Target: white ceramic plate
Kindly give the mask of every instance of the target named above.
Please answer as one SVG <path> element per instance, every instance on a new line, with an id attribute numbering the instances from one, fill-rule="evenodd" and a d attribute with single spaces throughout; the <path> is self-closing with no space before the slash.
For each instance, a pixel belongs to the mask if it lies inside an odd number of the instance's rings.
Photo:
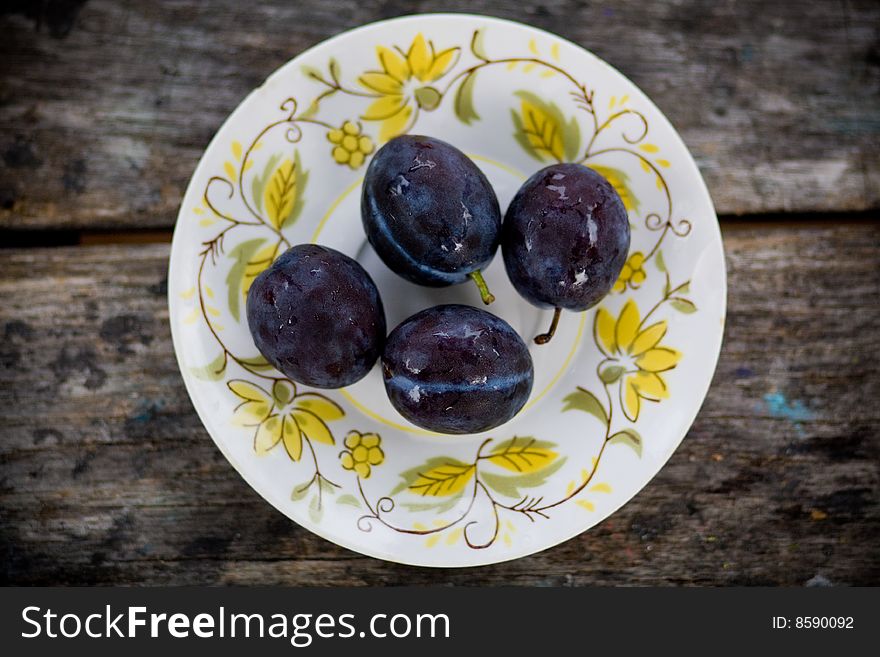
<path id="1" fill-rule="evenodd" d="M 726 300 L 726 277 L 720 233 L 712 203 L 697 168 L 677 133 L 650 100 L 626 78 L 589 52 L 554 35 L 517 23 L 470 15 L 420 15 L 371 24 L 330 39 L 289 61 L 239 105 L 207 148 L 187 190 L 175 230 L 169 276 L 170 318 L 175 349 L 186 386 L 204 425 L 226 457 L 256 491 L 284 514 L 317 534 L 353 550 L 387 560 L 430 566 L 472 566 L 512 559 L 550 547 L 592 527 L 634 496 L 661 468 L 686 434 L 707 392 L 721 346 Z M 252 344 L 243 311 L 248 283 L 290 244 L 314 241 L 355 256 L 372 274 L 384 297 L 389 329 L 418 309 L 446 301 L 481 305 L 475 285 L 438 289 L 414 287 L 388 271 L 367 245 L 359 214 L 359 192 L 366 161 L 380 144 L 401 131 L 436 136 L 465 150 L 488 175 L 504 209 L 519 185 L 532 172 L 555 161 L 582 161 L 610 179 L 625 199 L 633 229 L 630 259 L 614 291 L 596 308 L 583 314 L 566 313 L 551 344 L 537 347 L 530 339 L 548 326 L 551 314 L 526 304 L 508 284 L 500 254 L 485 273 L 497 300 L 489 309 L 507 320 L 531 345 L 536 375 L 531 399 L 514 421 L 484 434 L 459 437 L 433 435 L 408 423 L 387 402 L 378 366 L 365 379 L 344 390 L 317 391 L 293 384 L 267 365 Z"/>

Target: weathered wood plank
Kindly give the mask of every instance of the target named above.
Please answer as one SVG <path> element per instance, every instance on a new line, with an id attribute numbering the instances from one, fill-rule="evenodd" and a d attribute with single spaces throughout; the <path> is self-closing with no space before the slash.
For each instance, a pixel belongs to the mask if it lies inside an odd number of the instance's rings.
<path id="1" fill-rule="evenodd" d="M 388 564 L 341 549 L 296 526 L 266 504 L 242 481 L 209 439 L 189 403 L 172 354 L 164 296 L 168 245 L 126 245 L 0 252 L 0 580 L 21 583 L 153 583 L 424 584 L 574 584 L 880 584 L 880 472 L 880 381 L 875 364 L 880 347 L 880 272 L 880 223 L 858 225 L 778 227 L 736 225 L 725 232 L 731 290 L 725 346 L 712 390 L 686 440 L 657 478 L 628 505 L 588 533 L 539 555 L 474 571 L 431 571 Z"/>
<path id="2" fill-rule="evenodd" d="M 167 227 L 173 223 L 183 190 L 207 141 L 238 102 L 278 66 L 307 47 L 338 32 L 377 19 L 429 8 L 424 3 L 407 1 L 351 0 L 256 3 L 179 1 L 160 3 L 89 1 L 76 16 L 50 16 L 38 31 L 31 20 L 19 14 L 0 15 L 2 78 L 0 106 L 0 226 L 11 228 L 72 227 Z M 663 4 L 624 0 L 605 6 L 550 0 L 532 6 L 493 0 L 447 2 L 446 8 L 514 18 L 548 29 L 586 46 L 627 74 L 653 98 L 679 129 L 701 166 L 720 213 L 871 209 L 880 205 L 880 7 L 870 0 L 845 0 L 841 2 L 689 1 Z"/>

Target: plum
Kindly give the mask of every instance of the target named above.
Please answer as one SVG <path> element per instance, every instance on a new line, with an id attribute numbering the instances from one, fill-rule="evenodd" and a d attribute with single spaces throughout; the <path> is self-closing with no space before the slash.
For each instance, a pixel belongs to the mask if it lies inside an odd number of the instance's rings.
<path id="1" fill-rule="evenodd" d="M 609 182 L 597 172 L 580 164 L 567 163 L 551 165 L 535 173 L 521 186 L 507 210 L 502 228 L 501 249 L 509 279 L 521 296 L 538 307 L 555 309 L 551 329 L 534 340 L 541 345 L 550 340 L 558 323 L 561 310 L 583 311 L 598 303 L 612 288 L 626 260 L 630 243 L 630 226 L 623 201 Z"/>
<path id="2" fill-rule="evenodd" d="M 356 382 L 368 373 L 381 353 L 386 336 L 386 320 L 379 292 L 369 274 L 353 259 L 333 249 L 315 244 L 300 244 L 290 248 L 254 280 L 247 297 L 247 319 L 252 336 L 259 351 L 274 367 L 294 381 L 320 388 L 340 388 Z"/>
<path id="3" fill-rule="evenodd" d="M 532 388 L 534 371 L 531 357 L 525 343 L 508 323 L 493 314 L 470 306 L 452 304 L 428 308 L 406 319 L 391 332 L 382 355 L 382 368 L 386 390 L 393 406 L 407 419 L 420 427 L 441 433 L 454 434 L 476 433 L 497 427 L 512 418 L 525 404 Z"/>
<path id="4" fill-rule="evenodd" d="M 394 272 L 417 284 L 439 287 L 462 283 L 470 278 L 476 282 L 484 302 L 489 304 L 494 299 L 485 285 L 481 272 L 492 260 L 499 244 L 501 224 L 501 212 L 495 193 L 482 171 L 463 153 L 448 143 L 426 136 L 403 135 L 392 139 L 377 152 L 367 170 L 362 190 L 361 213 L 368 240 L 384 263 Z"/>

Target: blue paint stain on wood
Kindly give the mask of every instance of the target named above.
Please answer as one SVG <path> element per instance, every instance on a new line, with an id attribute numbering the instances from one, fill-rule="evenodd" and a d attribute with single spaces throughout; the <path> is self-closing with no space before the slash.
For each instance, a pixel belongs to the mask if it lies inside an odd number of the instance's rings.
<path id="1" fill-rule="evenodd" d="M 763 398 L 767 408 L 772 417 L 785 419 L 793 423 L 799 435 L 803 435 L 803 429 L 802 422 L 811 420 L 815 418 L 815 413 L 806 407 L 802 401 L 798 400 L 790 402 L 782 392 L 765 394 Z"/>
<path id="2" fill-rule="evenodd" d="M 141 400 L 138 405 L 138 413 L 130 418 L 131 422 L 142 423 L 150 422 L 165 405 L 165 401 L 160 399 L 155 401 Z"/>

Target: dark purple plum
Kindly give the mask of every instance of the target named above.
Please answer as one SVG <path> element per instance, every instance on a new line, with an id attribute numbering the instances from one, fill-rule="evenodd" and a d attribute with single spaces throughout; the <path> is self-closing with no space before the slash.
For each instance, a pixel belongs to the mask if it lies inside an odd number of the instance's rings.
<path id="1" fill-rule="evenodd" d="M 388 338 L 382 358 L 382 367 L 386 390 L 393 406 L 408 420 L 425 429 L 448 434 L 476 433 L 494 428 L 511 419 L 526 403 L 533 384 L 533 363 L 525 343 L 509 324 L 491 313 L 466 305 L 442 305 L 426 309 L 410 317 L 395 328 Z"/>
<path id="2" fill-rule="evenodd" d="M 584 311 L 597 303 L 610 291 L 626 261 L 630 243 L 630 226 L 623 201 L 609 182 L 597 172 L 583 165 L 569 163 L 552 165 L 535 173 L 519 189 L 506 212 L 502 232 L 502 253 L 509 279 L 521 296 L 538 307 L 556 309 L 549 332 L 534 338 L 540 345 L 549 341 L 557 326 L 561 309 Z"/>
<path id="3" fill-rule="evenodd" d="M 379 292 L 369 274 L 353 259 L 333 249 L 313 244 L 301 244 L 290 248 L 254 280 L 247 297 L 247 317 L 250 330 L 258 350 L 273 366 L 294 381 L 319 388 L 338 388 L 352 384 L 366 375 L 381 354 L 386 335 L 386 320 Z"/>
<path id="4" fill-rule="evenodd" d="M 466 155 L 448 143 L 426 136 L 403 135 L 392 139 L 377 152 L 367 170 L 363 186 L 361 209 L 363 223 L 369 242 L 386 265 L 399 275 L 417 284 L 439 287 L 462 283 L 471 278 L 478 284 L 484 303 L 493 301 L 480 272 L 491 262 L 498 247 L 502 217 L 494 191 L 483 173 Z"/>

